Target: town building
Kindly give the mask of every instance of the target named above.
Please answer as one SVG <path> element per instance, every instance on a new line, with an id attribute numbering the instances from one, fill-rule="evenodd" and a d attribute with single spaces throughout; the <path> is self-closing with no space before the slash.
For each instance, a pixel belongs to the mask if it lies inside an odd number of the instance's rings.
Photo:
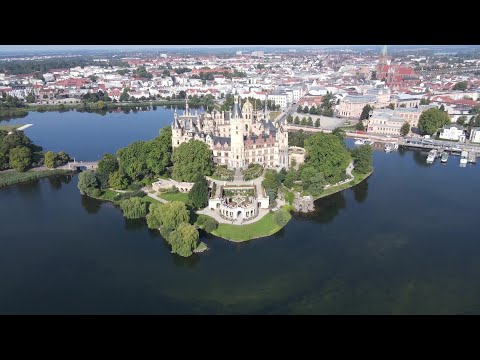
<path id="1" fill-rule="evenodd" d="M 191 112 L 186 102 L 185 114 L 179 115 L 175 112 L 172 127 L 172 144 L 173 148 L 191 140 L 199 140 L 205 142 L 213 152 L 213 159 L 216 164 L 226 165 L 230 168 L 245 168 L 252 163 L 259 163 L 265 167 L 279 169 L 284 168 L 288 169 L 289 164 L 288 141 L 288 132 L 281 124 L 271 122 L 264 112 L 255 111 L 251 103 L 247 100 L 241 109 L 238 96 L 236 95 L 232 111 L 223 112 L 216 111 L 200 114 Z"/>
<path id="2" fill-rule="evenodd" d="M 480 143 L 480 127 L 475 127 L 471 129 L 470 136 L 469 138 L 470 142 L 479 143 Z"/>
<path id="3" fill-rule="evenodd" d="M 366 128 L 368 133 L 383 134 L 388 135 L 401 136 L 400 130 L 404 123 L 408 122 L 412 128 L 417 128 L 420 116 L 425 110 L 436 107 L 433 105 L 426 105 L 415 108 L 404 108 L 400 107 L 393 110 L 388 108 L 380 109 L 371 111 L 368 120 L 366 120 Z"/>
<path id="4" fill-rule="evenodd" d="M 444 125 L 442 129 L 440 130 L 439 134 L 439 138 L 442 139 L 465 142 L 466 137 L 464 128 L 460 125 L 455 123 L 453 124 Z"/>

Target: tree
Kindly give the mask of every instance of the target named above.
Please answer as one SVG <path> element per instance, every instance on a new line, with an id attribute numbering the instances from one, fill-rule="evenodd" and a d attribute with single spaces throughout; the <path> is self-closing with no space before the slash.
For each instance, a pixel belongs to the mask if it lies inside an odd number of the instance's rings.
<path id="1" fill-rule="evenodd" d="M 208 188 L 208 184 L 204 176 L 198 175 L 193 186 L 192 187 L 188 195 L 188 197 L 192 205 L 196 209 L 200 209 L 205 208 L 208 204 L 208 199 L 209 193 Z"/>
<path id="2" fill-rule="evenodd" d="M 96 82 L 98 79 L 98 77 L 94 75 L 91 75 L 87 77 L 93 82 Z"/>
<path id="3" fill-rule="evenodd" d="M 28 147 L 24 146 L 17 146 L 19 147 L 12 148 L 9 153 L 9 158 L 10 166 L 19 172 L 23 172 L 31 165 L 32 161 L 32 152 Z"/>
<path id="4" fill-rule="evenodd" d="M 125 218 L 129 219 L 133 219 L 145 217 L 147 214 L 147 203 L 143 202 L 141 198 L 137 197 L 133 197 L 120 201 L 120 206 L 123 212 Z"/>
<path id="5" fill-rule="evenodd" d="M 298 113 L 302 113 L 303 111 L 303 109 L 300 104 L 297 109 L 297 110 Z"/>
<path id="6" fill-rule="evenodd" d="M 427 134 L 432 135 L 440 128 L 445 125 L 450 123 L 450 119 L 447 113 L 439 109 L 432 108 L 423 112 L 420 116 L 418 124 L 420 129 Z"/>
<path id="7" fill-rule="evenodd" d="M 119 190 L 124 190 L 129 186 L 129 182 L 128 178 L 123 171 L 118 170 L 114 172 L 109 174 L 108 181 L 109 186 L 114 189 Z"/>
<path id="8" fill-rule="evenodd" d="M 44 156 L 44 165 L 49 168 L 54 168 L 56 164 L 56 158 L 55 153 L 51 151 L 47 151 Z"/>
<path id="9" fill-rule="evenodd" d="M 406 105 L 407 104 L 403 103 L 398 106 L 401 108 L 406 108 Z"/>
<path id="10" fill-rule="evenodd" d="M 289 114 L 287 117 L 287 123 L 290 124 L 293 122 L 293 116 Z"/>
<path id="11" fill-rule="evenodd" d="M 306 106 L 303 108 L 303 113 L 307 114 L 309 111 L 309 110 L 308 106 L 304 105 Z"/>
<path id="12" fill-rule="evenodd" d="M 286 191 L 284 198 L 285 196 L 285 200 L 288 204 L 292 205 L 294 201 L 295 197 L 293 193 L 289 191 L 287 193 Z"/>
<path id="13" fill-rule="evenodd" d="M 365 174 L 372 171 L 372 149 L 370 145 L 361 145 L 352 150 L 352 156 L 354 160 L 354 167 L 356 171 L 360 173 Z"/>
<path id="14" fill-rule="evenodd" d="M 408 134 L 410 131 L 410 124 L 407 122 L 405 122 L 402 126 L 400 130 L 401 135 L 404 136 L 408 135 Z"/>
<path id="15" fill-rule="evenodd" d="M 377 73 L 374 69 L 371 74 L 371 80 L 376 80 L 377 78 Z"/>
<path id="16" fill-rule="evenodd" d="M 301 125 L 304 126 L 307 124 L 307 120 L 304 116 L 301 121 Z"/>
<path id="17" fill-rule="evenodd" d="M 146 162 L 147 154 L 147 147 L 146 142 L 142 141 L 137 141 L 130 144 L 126 147 L 122 148 L 117 151 L 117 155 L 119 163 L 119 167 L 132 179 L 140 179 L 144 177 L 148 172 L 147 161 Z"/>
<path id="18" fill-rule="evenodd" d="M 198 174 L 205 176 L 211 175 L 214 167 L 212 158 L 214 157 L 208 145 L 201 141 L 197 140 L 192 140 L 182 144 L 176 148 L 173 154 L 173 168 L 172 177 L 178 181 L 194 181 Z"/>
<path id="19" fill-rule="evenodd" d="M 287 188 L 291 189 L 293 186 L 295 181 L 299 180 L 299 173 L 296 169 L 295 171 L 295 165 L 293 165 L 293 160 L 295 159 L 292 159 L 291 169 L 288 172 L 285 177 L 283 181 L 283 183 Z"/>
<path id="20" fill-rule="evenodd" d="M 32 93 L 34 92 L 30 92 L 26 97 L 26 101 L 29 103 L 34 103 L 36 99 L 34 94 Z"/>
<path id="21" fill-rule="evenodd" d="M 423 98 L 421 99 L 420 100 L 420 105 L 429 105 L 431 101 L 429 99 Z"/>
<path id="22" fill-rule="evenodd" d="M 365 127 L 362 120 L 361 120 L 356 124 L 355 129 L 359 131 L 365 131 Z"/>
<path id="23" fill-rule="evenodd" d="M 80 173 L 78 179 L 78 184 L 77 186 L 80 191 L 81 195 L 90 194 L 94 189 L 98 189 L 99 185 L 94 173 L 90 170 L 87 170 Z"/>
<path id="24" fill-rule="evenodd" d="M 321 119 L 317 118 L 314 125 L 316 127 L 320 127 L 320 120 Z"/>
<path id="25" fill-rule="evenodd" d="M 317 110 L 315 106 L 316 105 L 312 105 L 309 110 L 309 114 L 317 114 Z"/>
<path id="26" fill-rule="evenodd" d="M 395 109 L 395 104 L 394 103 L 391 103 L 386 107 L 393 110 Z"/>
<path id="27" fill-rule="evenodd" d="M 177 228 L 180 223 L 189 222 L 190 214 L 186 207 L 185 203 L 178 201 L 174 201 L 169 203 L 163 204 L 151 204 L 149 209 L 149 213 L 147 216 L 147 225 L 151 228 L 160 228 L 162 227 L 168 230 L 173 230 Z"/>
<path id="28" fill-rule="evenodd" d="M 275 222 L 278 226 L 282 227 L 286 225 L 290 219 L 290 215 L 289 214 L 286 210 L 282 209 L 276 211 L 273 216 Z"/>
<path id="29" fill-rule="evenodd" d="M 350 155 L 343 142 L 339 137 L 331 134 L 318 132 L 305 140 L 306 157 L 305 164 L 314 168 L 316 174 L 321 173 L 325 180 L 332 184 L 339 181 L 345 177 L 345 170 L 351 159 Z M 303 169 L 302 171 L 302 178 L 303 176 Z"/>
<path id="30" fill-rule="evenodd" d="M 300 123 L 300 120 L 298 116 L 296 116 L 294 120 L 294 124 L 297 125 L 301 124 Z"/>
<path id="31" fill-rule="evenodd" d="M 313 121 L 311 117 L 309 116 L 307 120 L 307 125 L 309 126 L 313 126 Z"/>
<path id="32" fill-rule="evenodd" d="M 440 108 L 438 109 L 440 110 L 444 112 L 445 112 L 445 108 L 444 104 L 441 104 Z"/>
<path id="33" fill-rule="evenodd" d="M 128 92 L 128 88 L 124 88 L 119 98 L 120 102 L 128 101 L 130 97 L 129 93 Z"/>
<path id="34" fill-rule="evenodd" d="M 342 129 L 338 127 L 332 131 L 332 134 L 336 136 L 341 140 L 343 141 L 346 135 L 345 131 Z"/>
<path id="35" fill-rule="evenodd" d="M 215 219 L 211 217 L 206 215 L 200 214 L 197 219 L 196 224 L 198 226 L 203 229 L 208 233 L 210 233 L 214 230 L 218 228 L 218 223 Z"/>
<path id="36" fill-rule="evenodd" d="M 363 107 L 362 112 L 360 116 L 360 120 L 368 119 L 370 111 L 372 111 L 373 108 L 368 104 Z"/>
<path id="37" fill-rule="evenodd" d="M 468 81 L 457 82 L 453 87 L 453 90 L 457 90 L 466 91 L 468 87 Z"/>
<path id="38" fill-rule="evenodd" d="M 172 151 L 172 142 L 171 138 L 172 134 L 171 127 L 168 126 L 161 129 L 160 131 L 160 135 L 154 139 L 147 142 L 148 152 L 146 159 L 146 163 L 148 171 L 155 175 L 161 175 L 165 173 L 168 167 L 171 163 Z"/>
<path id="39" fill-rule="evenodd" d="M 457 123 L 461 125 L 464 125 L 466 123 L 467 119 L 468 118 L 464 115 L 461 116 L 457 119 Z"/>
<path id="40" fill-rule="evenodd" d="M 274 170 L 267 170 L 265 173 L 264 179 L 262 182 L 262 186 L 266 189 L 273 189 L 276 191 L 280 184 L 277 177 L 277 172 Z"/>
<path id="41" fill-rule="evenodd" d="M 171 232 L 167 240 L 172 247 L 172 252 L 184 257 L 192 255 L 194 249 L 198 247 L 199 234 L 195 226 L 187 223 L 181 223 L 175 230 Z"/>
<path id="42" fill-rule="evenodd" d="M 57 164 L 60 165 L 67 163 L 70 161 L 71 161 L 71 159 L 69 155 L 63 151 L 61 151 L 57 153 L 56 158 Z"/>

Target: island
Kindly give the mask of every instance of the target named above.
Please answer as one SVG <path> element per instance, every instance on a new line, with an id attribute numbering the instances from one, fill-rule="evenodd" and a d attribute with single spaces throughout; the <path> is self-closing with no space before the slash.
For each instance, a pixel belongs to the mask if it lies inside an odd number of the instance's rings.
<path id="1" fill-rule="evenodd" d="M 113 154 L 105 154 L 94 171 L 83 171 L 79 176 L 78 188 L 83 195 L 114 202 L 120 207 L 125 217 L 131 219 L 145 217 L 149 228 L 156 229 L 170 245 L 173 253 L 184 256 L 207 250 L 206 244 L 199 242 L 199 230 L 232 241 L 239 242 L 272 235 L 286 225 L 295 211 L 307 212 L 314 210 L 314 200 L 358 184 L 372 173 L 372 149 L 366 144 L 349 151 L 344 141 L 345 132 L 339 128 L 330 133 L 319 132 L 306 136 L 299 147 L 289 142 L 289 133 L 282 123 L 273 121 L 265 109 L 258 109 L 247 99 L 231 96 L 230 110 L 222 111 L 216 109 L 202 113 L 190 110 L 187 101 L 182 115 L 175 112 L 171 126 L 161 129 L 158 137 L 148 141 L 137 141 Z"/>

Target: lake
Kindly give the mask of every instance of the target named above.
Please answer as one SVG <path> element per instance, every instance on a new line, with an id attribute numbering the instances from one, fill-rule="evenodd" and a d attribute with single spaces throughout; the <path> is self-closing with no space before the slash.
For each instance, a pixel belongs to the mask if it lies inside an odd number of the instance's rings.
<path id="1" fill-rule="evenodd" d="M 210 251 L 185 259 L 170 253 L 168 246 L 156 231 L 147 229 L 144 220 L 134 221 L 126 220 L 114 205 L 81 196 L 76 188 L 78 175 L 49 178 L 0 189 L 0 247 L 0 314 L 480 314 L 480 239 L 476 234 L 480 195 L 476 188 L 480 180 L 478 164 L 459 168 L 459 157 L 450 156 L 447 164 L 425 164 L 427 153 L 408 150 L 385 153 L 380 146 L 374 150 L 374 173 L 369 179 L 353 188 L 317 201 L 315 213 L 295 215 L 285 228 L 273 236 L 238 244 L 204 234 L 200 238 L 210 247 Z M 82 160 L 91 160 L 106 152 L 113 152 L 135 140 L 145 140 L 157 136 L 159 128 L 171 123 L 172 111 L 159 108 L 155 111 L 100 115 L 71 112 L 59 113 L 32 113 L 25 118 L 13 120 L 7 123 L 34 123 L 26 132 L 36 144 L 55 151 L 64 150 Z"/>

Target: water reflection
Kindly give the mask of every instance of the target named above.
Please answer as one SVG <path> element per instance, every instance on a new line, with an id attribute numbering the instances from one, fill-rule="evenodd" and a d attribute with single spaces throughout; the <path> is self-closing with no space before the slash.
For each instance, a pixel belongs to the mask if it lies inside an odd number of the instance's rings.
<path id="1" fill-rule="evenodd" d="M 346 201 L 342 191 L 337 193 L 333 194 L 315 201 L 315 211 L 310 213 L 294 213 L 295 220 L 311 220 L 315 222 L 325 224 L 330 222 L 339 214 L 341 210 L 346 208 Z"/>
<path id="2" fill-rule="evenodd" d="M 365 180 L 352 188 L 354 195 L 355 200 L 360 203 L 364 202 L 366 200 L 368 193 L 368 179 L 365 179 Z"/>
<path id="3" fill-rule="evenodd" d="M 84 209 L 90 214 L 95 214 L 99 212 L 101 205 L 101 201 L 97 200 L 91 198 L 86 195 L 80 195 L 81 199 L 81 203 Z"/>
<path id="4" fill-rule="evenodd" d="M 146 227 L 146 221 L 144 218 L 136 219 L 128 219 L 124 218 L 125 220 L 124 224 L 125 224 L 124 228 L 127 230 L 134 230 L 141 229 L 145 227 Z"/>
<path id="5" fill-rule="evenodd" d="M 415 162 L 417 164 L 423 167 L 425 167 L 429 166 L 426 162 L 426 158 L 427 160 L 428 153 L 421 151 L 413 151 L 413 159 Z"/>
<path id="6" fill-rule="evenodd" d="M 172 257 L 173 263 L 177 266 L 185 267 L 194 269 L 199 264 L 200 260 L 200 255 L 198 254 L 193 254 L 193 255 L 186 258 L 173 253 L 172 252 Z"/>

